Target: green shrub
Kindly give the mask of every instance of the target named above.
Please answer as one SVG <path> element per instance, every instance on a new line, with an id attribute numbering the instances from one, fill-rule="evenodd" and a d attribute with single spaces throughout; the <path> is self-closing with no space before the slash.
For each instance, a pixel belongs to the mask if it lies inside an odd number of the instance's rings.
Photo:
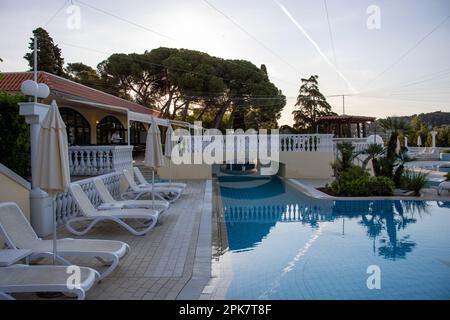
<path id="1" fill-rule="evenodd" d="M 446 180 L 446 181 L 450 181 L 450 172 L 449 172 L 448 173 L 447 172 L 445 176 Z"/>
<path id="2" fill-rule="evenodd" d="M 24 117 L 19 115 L 19 108 L 18 103 L 21 102 L 26 101 L 22 95 L 14 95 L 2 92 L 0 92 L 0 162 L 23 177 L 29 176 L 30 160 L 29 126 L 25 122 Z"/>
<path id="3" fill-rule="evenodd" d="M 401 179 L 401 184 L 402 188 L 413 191 L 416 196 L 420 195 L 420 191 L 426 186 L 428 173 L 421 172 L 417 171 L 408 170 L 406 171 L 405 171 Z"/>
<path id="4" fill-rule="evenodd" d="M 335 180 L 332 184 L 332 192 L 337 195 L 342 196 L 387 196 L 391 195 L 395 186 L 394 182 L 390 179 L 386 177 L 370 177 L 370 175 L 360 167 L 351 167 L 351 168 L 344 170 L 341 174 L 339 181 Z"/>
<path id="5" fill-rule="evenodd" d="M 377 196 L 388 196 L 393 194 L 393 191 L 395 187 L 395 185 L 394 181 L 386 177 L 382 176 L 377 176 L 379 177 L 371 177 L 369 183 L 369 189 L 370 195 Z"/>
<path id="6" fill-rule="evenodd" d="M 441 151 L 441 153 L 448 154 L 450 153 L 450 149 L 445 150 Z"/>

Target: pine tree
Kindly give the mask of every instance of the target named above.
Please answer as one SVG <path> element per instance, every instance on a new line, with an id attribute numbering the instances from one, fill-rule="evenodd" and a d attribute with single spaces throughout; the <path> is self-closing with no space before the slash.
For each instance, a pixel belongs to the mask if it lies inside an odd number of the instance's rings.
<path id="1" fill-rule="evenodd" d="M 300 88 L 296 104 L 300 109 L 293 111 L 294 119 L 294 129 L 305 132 L 315 132 L 318 118 L 320 117 L 334 114 L 331 110 L 331 108 L 323 94 L 319 91 L 318 84 L 318 75 L 314 75 L 307 79 L 301 79 L 302 84 Z"/>
<path id="2" fill-rule="evenodd" d="M 45 71 L 59 76 L 63 76 L 65 75 L 63 67 L 64 60 L 61 56 L 61 50 L 58 46 L 54 44 L 53 40 L 45 29 L 39 27 L 33 31 L 33 35 L 37 37 L 37 65 L 39 71 Z M 24 58 L 27 60 L 31 70 L 33 70 L 34 62 L 34 37 L 30 38 L 29 48 L 31 52 L 25 54 Z"/>

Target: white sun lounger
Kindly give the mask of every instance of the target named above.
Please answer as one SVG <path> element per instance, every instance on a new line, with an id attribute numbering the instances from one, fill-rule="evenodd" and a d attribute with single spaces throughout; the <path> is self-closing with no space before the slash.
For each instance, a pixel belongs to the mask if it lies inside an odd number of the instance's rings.
<path id="1" fill-rule="evenodd" d="M 138 186 L 142 187 L 151 186 L 151 183 L 147 181 L 138 167 L 133 167 L 134 173 L 137 178 L 139 182 Z M 188 186 L 184 183 L 176 182 L 155 182 L 155 186 L 160 187 L 171 187 L 180 188 L 183 190 Z"/>
<path id="2" fill-rule="evenodd" d="M 116 208 L 140 208 L 157 209 L 161 210 L 161 213 L 168 209 L 170 205 L 169 201 L 163 200 L 155 200 L 154 203 L 150 200 L 128 200 L 118 201 L 114 199 L 103 182 L 100 178 L 93 178 L 94 185 L 99 195 L 101 200 L 103 201 L 102 208 L 107 208 L 109 204 Z"/>
<path id="3" fill-rule="evenodd" d="M 82 189 L 80 185 L 72 183 L 69 188 L 71 193 L 81 212 L 82 216 L 71 218 L 65 224 L 66 228 L 72 233 L 78 235 L 83 235 L 90 231 L 93 226 L 99 222 L 104 221 L 112 221 L 118 224 L 134 235 L 144 235 L 156 225 L 159 215 L 159 211 L 150 209 L 121 209 L 99 210 L 94 207 L 87 196 Z M 133 220 L 142 221 L 142 230 L 137 230 L 124 221 L 129 219 Z M 76 230 L 71 224 L 75 222 L 85 222 L 87 221 L 91 221 L 83 230 Z"/>
<path id="4" fill-rule="evenodd" d="M 36 234 L 32 227 L 16 203 L 8 202 L 0 204 L 0 236 L 5 242 L 9 249 L 30 249 L 32 253 L 29 259 L 32 260 L 44 257 L 53 257 L 53 241 L 40 239 Z M 118 265 L 121 258 L 126 255 L 129 250 L 129 246 L 125 243 L 120 241 L 105 240 L 75 239 L 67 238 L 57 240 L 57 259 L 61 262 L 67 265 L 72 265 L 65 257 L 86 257 L 95 258 L 109 267 L 100 275 L 100 280 L 109 275 Z"/>
<path id="5" fill-rule="evenodd" d="M 154 193 L 155 197 L 164 200 L 171 202 L 178 200 L 182 193 L 182 189 L 174 187 L 165 187 L 155 186 L 153 189 L 152 185 L 146 186 L 138 186 L 134 179 L 132 172 L 124 168 L 123 172 L 126 180 L 129 186 L 130 190 L 126 192 L 121 195 L 122 199 L 126 200 L 127 197 L 131 196 L 134 200 L 139 199 L 142 195 L 146 194 L 150 194 Z M 164 198 L 167 197 L 167 199 Z"/>
<path id="6" fill-rule="evenodd" d="M 80 273 L 80 281 L 78 285 L 70 288 L 68 286 L 71 282 L 69 278 L 73 274 L 67 266 L 58 266 L 54 265 L 44 266 L 15 265 L 7 267 L 0 267 L 0 299 L 15 300 L 10 294 L 17 293 L 46 292 L 59 292 L 76 295 L 78 300 L 83 300 L 88 290 L 95 284 L 99 275 L 96 271 L 90 268 L 83 267 L 79 267 Z"/>
<path id="7" fill-rule="evenodd" d="M 450 181 L 444 181 L 440 183 L 438 187 L 437 194 L 440 195 L 444 189 L 445 190 L 450 191 Z"/>

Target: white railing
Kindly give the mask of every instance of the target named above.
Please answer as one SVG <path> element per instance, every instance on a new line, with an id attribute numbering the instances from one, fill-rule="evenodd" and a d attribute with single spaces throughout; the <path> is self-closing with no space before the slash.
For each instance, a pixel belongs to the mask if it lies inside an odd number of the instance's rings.
<path id="1" fill-rule="evenodd" d="M 314 220 L 323 221 L 332 219 L 329 203 L 323 207 L 317 205 L 301 204 L 289 204 L 283 205 L 279 205 L 244 206 L 225 206 L 223 211 L 225 222 L 235 223 L 268 222 L 287 222 L 310 221 Z"/>
<path id="2" fill-rule="evenodd" d="M 280 137 L 280 152 L 324 152 L 333 151 L 333 147 L 332 134 L 281 134 Z"/>
<path id="3" fill-rule="evenodd" d="M 132 166 L 132 154 L 133 146 L 112 145 L 110 146 L 75 146 L 69 147 L 69 166 L 71 175 L 76 176 L 94 176 L 117 171 L 121 171 Z"/>
<path id="4" fill-rule="evenodd" d="M 343 142 L 353 143 L 351 144 L 355 147 L 354 151 L 357 152 L 361 152 L 367 149 L 368 145 L 367 140 L 367 138 L 334 138 L 332 139 L 335 146 L 339 143 L 345 143 Z"/>
<path id="5" fill-rule="evenodd" d="M 268 143 L 267 147 L 270 151 L 271 141 L 271 137 L 269 134 L 262 142 L 259 135 L 239 135 L 217 136 L 205 136 L 193 136 L 189 139 L 184 138 L 181 142 L 180 150 L 190 153 L 196 153 L 201 152 L 213 141 L 218 139 L 221 140 L 224 146 L 224 152 L 246 153 L 251 152 L 257 152 L 260 143 Z M 333 135 L 329 134 L 283 134 L 278 135 L 280 152 L 326 152 L 333 151 Z"/>
<path id="6" fill-rule="evenodd" d="M 59 223 L 64 223 L 68 218 L 73 217 L 78 215 L 79 210 L 72 197 L 69 191 L 67 191 L 60 193 L 56 196 L 56 218 Z M 120 178 L 122 173 L 118 172 L 115 172 L 104 175 L 97 177 L 102 179 L 109 191 L 113 196 L 115 198 L 117 198 L 120 192 Z M 92 203 L 96 206 L 101 203 L 98 193 L 97 193 L 93 183 L 93 178 L 87 178 L 89 179 L 80 180 L 75 183 L 80 184 Z"/>

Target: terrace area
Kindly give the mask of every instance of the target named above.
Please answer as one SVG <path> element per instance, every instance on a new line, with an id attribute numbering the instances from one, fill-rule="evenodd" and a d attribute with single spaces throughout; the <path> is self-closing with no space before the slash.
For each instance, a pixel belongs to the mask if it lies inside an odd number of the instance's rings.
<path id="1" fill-rule="evenodd" d="M 122 259 L 120 265 L 107 279 L 96 285 L 88 292 L 86 299 L 116 300 L 131 299 L 137 300 L 144 299 L 170 300 L 177 299 L 197 299 L 209 279 L 211 264 L 211 181 L 199 180 L 189 182 L 183 196 L 165 212 L 154 229 L 144 236 L 135 236 L 131 235 L 115 224 L 107 223 L 100 225 L 87 235 L 81 238 L 119 240 L 128 243 L 131 249 L 129 254 Z M 75 258 L 71 260 L 78 265 L 87 266 L 101 270 L 101 264 L 91 259 Z M 58 238 L 68 237 L 75 238 L 61 225 L 58 231 Z M 16 294 L 17 299 L 40 299 L 34 294 Z"/>

